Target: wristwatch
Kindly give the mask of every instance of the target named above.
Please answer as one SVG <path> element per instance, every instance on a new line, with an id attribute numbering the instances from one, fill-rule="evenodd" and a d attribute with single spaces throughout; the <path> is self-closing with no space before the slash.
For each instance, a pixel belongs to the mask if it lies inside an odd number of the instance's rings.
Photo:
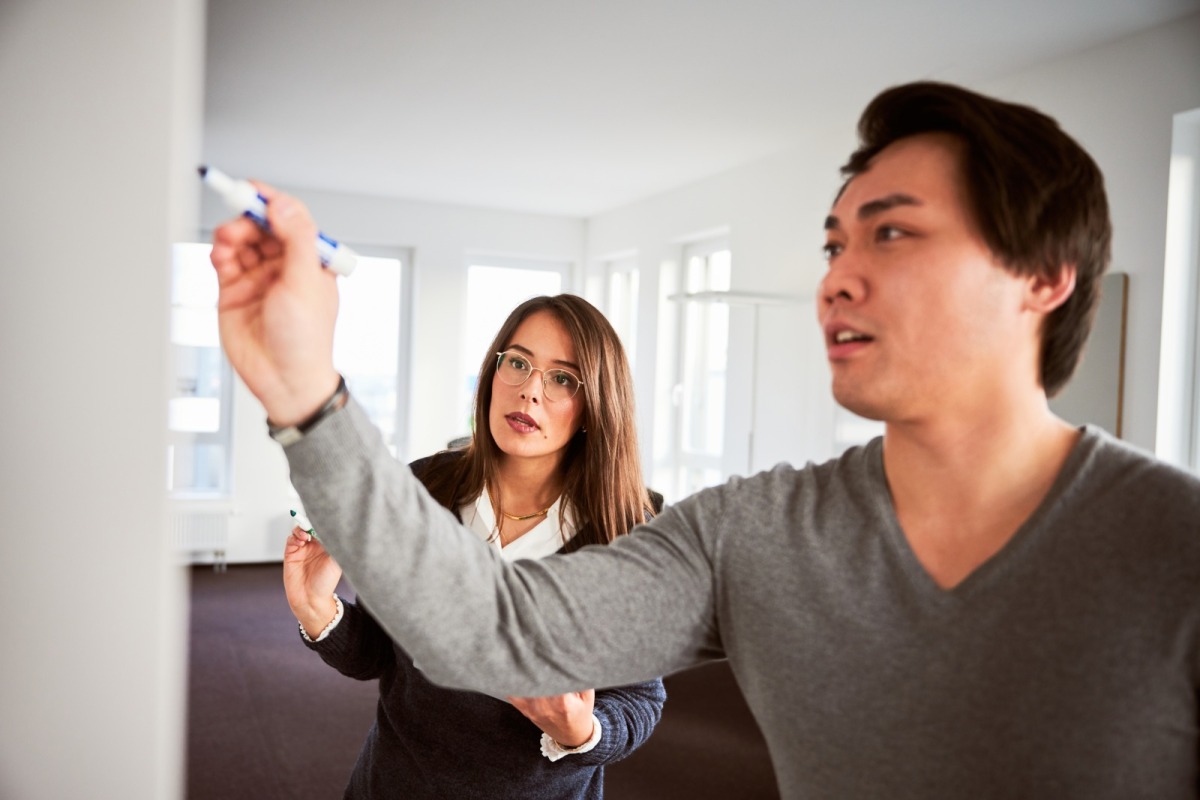
<path id="1" fill-rule="evenodd" d="M 296 425 L 281 427 L 276 426 L 267 420 L 269 434 L 272 439 L 285 447 L 300 441 L 308 431 L 324 419 L 345 406 L 349 398 L 348 390 L 344 377 L 339 375 L 339 383 L 333 395 L 312 415 Z"/>

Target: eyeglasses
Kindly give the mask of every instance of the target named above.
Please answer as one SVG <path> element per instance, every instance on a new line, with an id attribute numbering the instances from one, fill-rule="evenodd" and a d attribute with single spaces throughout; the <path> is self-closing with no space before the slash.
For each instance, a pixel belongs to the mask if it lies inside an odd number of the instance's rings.
<path id="1" fill-rule="evenodd" d="M 542 370 L 534 367 L 526 357 L 515 351 L 498 352 L 497 375 L 505 384 L 516 386 L 523 385 L 536 370 L 543 373 L 542 381 L 546 400 L 559 401 L 571 399 L 581 388 L 581 379 L 569 371 L 561 369 Z"/>

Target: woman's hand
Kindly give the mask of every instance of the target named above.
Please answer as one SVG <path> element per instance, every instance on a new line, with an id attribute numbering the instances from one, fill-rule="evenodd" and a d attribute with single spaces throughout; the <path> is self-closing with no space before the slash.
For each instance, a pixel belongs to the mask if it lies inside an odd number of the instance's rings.
<path id="1" fill-rule="evenodd" d="M 332 359 L 333 332 L 338 303 L 335 274 L 321 267 L 316 250 L 316 228 L 305 206 L 294 198 L 257 183 L 259 192 L 268 200 L 267 209 L 271 230 L 266 231 L 242 216 L 215 229 L 211 257 L 219 284 L 218 315 L 222 344 L 233 367 L 263 405 L 272 423 L 288 427 L 314 414 L 335 391 L 339 381 Z"/>
<path id="2" fill-rule="evenodd" d="M 284 584 L 288 602 L 293 613 L 311 638 L 316 638 L 336 614 L 336 602 L 333 595 L 343 571 L 318 541 L 297 525 L 292 530 L 285 547 L 283 571 Z"/>
<path id="3" fill-rule="evenodd" d="M 508 701 L 545 733 L 564 748 L 574 748 L 586 743 L 593 733 L 592 717 L 595 699 L 595 690 L 580 691 L 556 696 L 527 698 L 509 697 Z"/>

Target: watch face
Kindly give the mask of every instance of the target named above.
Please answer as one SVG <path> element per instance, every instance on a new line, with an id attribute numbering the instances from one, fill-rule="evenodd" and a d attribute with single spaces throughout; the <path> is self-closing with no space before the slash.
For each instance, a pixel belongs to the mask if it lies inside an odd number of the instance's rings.
<path id="1" fill-rule="evenodd" d="M 269 435 L 274 440 L 285 447 L 295 443 L 302 439 L 304 434 L 300 429 L 294 426 L 290 426 L 285 428 L 269 428 Z"/>

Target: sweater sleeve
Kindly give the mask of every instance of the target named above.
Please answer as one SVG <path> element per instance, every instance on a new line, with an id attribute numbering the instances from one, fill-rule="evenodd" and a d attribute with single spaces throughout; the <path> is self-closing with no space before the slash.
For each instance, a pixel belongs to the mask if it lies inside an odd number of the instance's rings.
<path id="1" fill-rule="evenodd" d="M 633 685 L 596 691 L 594 714 L 601 724 L 602 735 L 595 748 L 585 753 L 575 754 L 556 762 L 566 766 L 589 766 L 609 764 L 627 757 L 648 739 L 661 718 L 666 692 L 661 678 Z"/>
<path id="2" fill-rule="evenodd" d="M 393 459 L 360 407 L 352 400 L 342 411 L 332 414 L 286 450 L 293 482 L 326 545 L 383 628 L 438 684 L 501 696 L 553 695 L 595 686 L 619 686 L 652 679 L 722 655 L 715 611 L 715 538 L 722 516 L 721 493 L 687 499 L 607 546 L 586 547 L 570 555 L 506 563 L 428 494 L 406 466 Z"/>
<path id="3" fill-rule="evenodd" d="M 310 641 L 301 637 L 307 647 L 317 652 L 323 661 L 344 675 L 359 680 L 377 679 L 395 659 L 395 650 L 385 632 L 360 604 L 343 601 L 343 618 L 324 640 L 317 642 Z"/>

